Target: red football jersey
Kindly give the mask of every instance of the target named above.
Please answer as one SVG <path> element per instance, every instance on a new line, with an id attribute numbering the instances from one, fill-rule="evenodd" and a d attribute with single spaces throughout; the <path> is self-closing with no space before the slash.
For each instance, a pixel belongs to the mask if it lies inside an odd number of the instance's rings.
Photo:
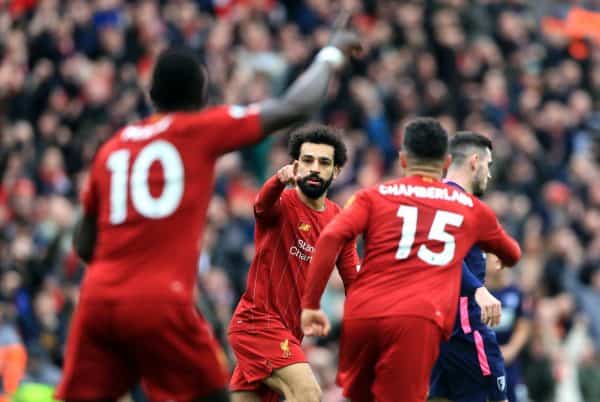
<path id="1" fill-rule="evenodd" d="M 470 248 L 477 242 L 482 249 L 497 255 L 505 265 L 514 265 L 520 257 L 520 249 L 517 243 L 505 233 L 491 209 L 474 197 L 444 183 L 419 176 L 412 176 L 389 182 L 358 192 L 352 204 L 336 217 L 321 235 L 309 272 L 307 281 L 311 286 L 307 288 L 303 301 L 303 308 L 318 308 L 320 298 L 328 273 L 330 261 L 345 241 L 363 233 L 365 238 L 365 253 L 361 269 L 346 298 L 344 318 L 369 318 L 399 315 L 419 316 L 432 320 L 442 327 L 446 336 L 451 333 L 455 317 L 461 277 L 461 263 Z"/>
<path id="2" fill-rule="evenodd" d="M 303 203 L 295 189 L 284 190 L 285 186 L 275 175 L 265 183 L 258 196 L 254 208 L 256 219 L 255 237 L 256 253 L 250 268 L 247 280 L 247 288 L 238 305 L 231 322 L 230 331 L 250 331 L 254 329 L 274 327 L 288 328 L 300 341 L 303 337 L 300 325 L 301 301 L 306 279 L 306 271 L 313 256 L 316 242 L 322 230 L 342 209 L 327 198 L 324 211 L 316 211 Z M 354 240 L 350 239 L 332 262 L 332 267 L 337 264 L 341 276 L 347 289 L 356 276 L 359 262 Z"/>
<path id="3" fill-rule="evenodd" d="M 253 107 L 221 106 L 197 112 L 156 115 L 136 124 L 125 127 L 99 149 L 90 172 L 90 176 L 82 195 L 85 213 L 96 216 L 98 230 L 94 255 L 85 277 L 82 289 L 82 298 L 109 300 L 191 300 L 197 276 L 198 242 L 203 229 L 207 207 L 213 190 L 214 163 L 221 154 L 260 141 L 262 133 L 259 110 Z"/>

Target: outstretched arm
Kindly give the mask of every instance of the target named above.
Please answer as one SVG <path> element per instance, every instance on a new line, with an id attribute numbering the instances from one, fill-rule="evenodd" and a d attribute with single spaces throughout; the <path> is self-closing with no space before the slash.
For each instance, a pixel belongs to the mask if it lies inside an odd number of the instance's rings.
<path id="1" fill-rule="evenodd" d="M 354 53 L 360 50 L 360 44 L 359 37 L 354 33 L 348 30 L 351 15 L 344 11 L 336 21 L 330 44 L 320 51 L 311 65 L 292 85 L 280 99 L 267 100 L 260 105 L 260 115 L 263 133 L 268 134 L 282 128 L 309 118 L 319 107 L 324 97 L 329 83 L 334 74 L 342 68 L 348 58 Z"/>
<path id="2" fill-rule="evenodd" d="M 515 265 L 521 257 L 521 249 L 517 241 L 507 234 L 499 222 L 493 211 L 484 203 L 480 203 L 479 225 L 478 242 L 479 246 L 485 251 L 496 255 L 504 266 L 511 267 Z"/>
<path id="3" fill-rule="evenodd" d="M 257 221 L 266 224 L 275 222 L 280 215 L 281 209 L 281 205 L 280 197 L 287 184 L 295 184 L 296 179 L 293 165 L 289 164 L 281 168 L 276 174 L 266 181 L 256 198 L 254 205 L 254 213 Z"/>
<path id="4" fill-rule="evenodd" d="M 237 106 L 222 106 L 204 110 L 196 115 L 196 119 L 189 119 L 189 132 L 204 132 L 209 125 L 213 135 L 209 138 L 200 136 L 203 148 L 208 147 L 212 154 L 217 157 L 228 152 L 258 143 L 266 136 L 273 134 L 280 129 L 306 120 L 319 108 L 324 97 L 330 80 L 337 71 L 341 70 L 350 55 L 361 49 L 358 35 L 347 30 L 350 14 L 344 13 L 338 20 L 329 45 L 320 51 L 311 65 L 291 86 L 280 98 L 267 100 L 258 104 L 252 104 L 247 107 Z"/>

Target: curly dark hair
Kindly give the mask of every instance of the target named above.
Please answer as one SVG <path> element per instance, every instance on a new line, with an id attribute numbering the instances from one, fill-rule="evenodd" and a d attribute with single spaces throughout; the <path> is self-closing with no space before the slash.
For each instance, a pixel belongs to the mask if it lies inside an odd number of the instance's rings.
<path id="1" fill-rule="evenodd" d="M 168 112 L 182 110 L 196 110 L 201 108 L 205 102 L 207 86 L 207 71 L 199 59 L 192 51 L 184 48 L 172 48 L 161 53 L 153 71 L 150 93 L 150 98 L 158 110 Z"/>
<path id="2" fill-rule="evenodd" d="M 338 132 L 338 131 L 328 126 L 319 124 L 309 124 L 296 129 L 291 135 L 289 142 L 289 154 L 294 160 L 298 160 L 300 156 L 300 151 L 302 144 L 309 142 L 309 143 L 324 144 L 332 146 L 334 149 L 334 165 L 338 167 L 343 167 L 347 160 L 347 149 Z"/>
<path id="3" fill-rule="evenodd" d="M 427 117 L 419 117 L 409 122 L 404 131 L 403 148 L 409 156 L 422 160 L 431 161 L 439 161 L 444 159 L 448 151 L 448 135 L 446 131 L 436 119 Z"/>

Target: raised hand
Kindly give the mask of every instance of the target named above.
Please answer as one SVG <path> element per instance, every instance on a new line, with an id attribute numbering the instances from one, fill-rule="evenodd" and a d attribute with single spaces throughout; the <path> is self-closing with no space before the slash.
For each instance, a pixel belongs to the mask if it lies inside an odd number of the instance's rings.
<path id="1" fill-rule="evenodd" d="M 295 185 L 297 180 L 299 180 L 299 178 L 296 174 L 294 170 L 294 165 L 292 164 L 288 164 L 278 170 L 277 175 L 278 179 L 284 184 Z"/>
<path id="2" fill-rule="evenodd" d="M 350 23 L 352 15 L 349 11 L 341 11 L 334 22 L 332 36 L 331 34 L 330 45 L 335 47 L 342 51 L 347 58 L 359 55 L 362 50 L 362 46 L 358 34 L 350 29 Z"/>

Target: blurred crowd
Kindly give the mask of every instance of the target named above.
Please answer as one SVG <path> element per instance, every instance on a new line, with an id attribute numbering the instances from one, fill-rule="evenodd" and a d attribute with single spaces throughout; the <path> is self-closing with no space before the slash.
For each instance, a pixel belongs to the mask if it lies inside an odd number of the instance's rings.
<path id="1" fill-rule="evenodd" d="M 529 399 L 538 402 L 600 402 L 600 111 L 600 43 L 594 38 L 574 37 L 555 26 L 575 6 L 600 11 L 600 1 L 452 0 L 33 0 L 0 0 L 0 349 L 19 346 L 28 353 L 3 366 L 1 389 L 7 390 L 15 373 L 24 372 L 21 383 L 53 387 L 60 377 L 66 335 L 84 269 L 71 248 L 72 229 L 79 212 L 78 192 L 97 147 L 122 125 L 153 113 L 145 92 L 155 56 L 170 45 L 185 45 L 197 51 L 209 68 L 211 103 L 246 104 L 277 95 L 309 64 L 317 50 L 327 43 L 331 23 L 340 5 L 355 12 L 353 23 L 364 39 L 365 55 L 352 63 L 350 71 L 332 83 L 317 118 L 344 131 L 350 160 L 331 189 L 332 198 L 342 204 L 358 189 L 401 174 L 396 158 L 405 120 L 418 115 L 436 116 L 450 132 L 470 129 L 490 136 L 494 143 L 493 185 L 484 198 L 523 247 L 524 255 L 512 277 L 525 293 L 534 309 L 534 331 L 522 357 Z M 284 132 L 254 147 L 221 158 L 206 231 L 198 243 L 203 252 L 197 268 L 201 279 L 201 307 L 222 334 L 245 285 L 245 277 L 254 252 L 252 202 L 261 183 L 289 160 Z M 307 342 L 308 355 L 323 387 L 325 402 L 341 401 L 341 394 L 334 384 L 336 369 L 336 330 L 330 339 Z M 342 314 L 343 290 L 339 277 L 333 276 L 323 306 L 337 325 Z"/>

